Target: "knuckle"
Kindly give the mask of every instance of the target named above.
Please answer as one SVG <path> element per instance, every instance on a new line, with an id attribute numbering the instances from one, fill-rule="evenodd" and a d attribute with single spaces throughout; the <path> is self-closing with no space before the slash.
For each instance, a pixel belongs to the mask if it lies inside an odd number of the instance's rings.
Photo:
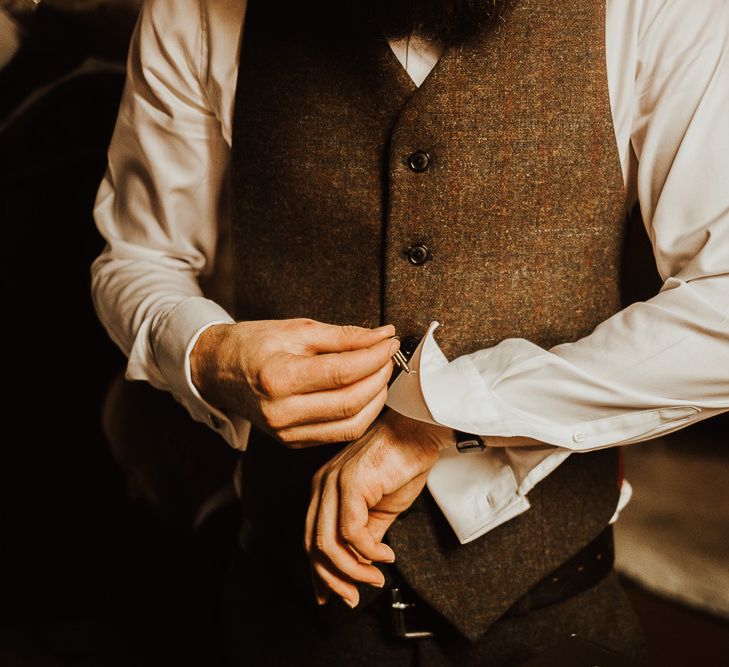
<path id="1" fill-rule="evenodd" d="M 349 398 L 340 403 L 340 419 L 346 419 L 354 417 L 359 413 L 362 407 L 362 401 L 356 398 Z"/>
<path id="2" fill-rule="evenodd" d="M 355 439 L 361 438 L 365 433 L 369 427 L 369 423 L 364 421 L 354 427 L 354 435 Z"/>
<path id="3" fill-rule="evenodd" d="M 317 531 L 314 540 L 315 547 L 317 551 L 324 554 L 328 553 L 329 541 L 321 532 Z"/>
<path id="4" fill-rule="evenodd" d="M 364 330 L 356 325 L 346 324 L 348 325 L 342 325 L 340 329 L 343 337 L 347 339 L 358 336 Z"/>
<path id="5" fill-rule="evenodd" d="M 351 489 L 355 484 L 358 472 L 355 464 L 350 461 L 342 467 L 338 480 L 338 488 L 340 495 L 345 495 L 349 489 Z"/>
<path id="6" fill-rule="evenodd" d="M 349 360 L 350 357 L 343 356 L 338 363 L 338 372 L 341 380 L 343 384 L 349 383 L 349 377 L 353 375 L 355 370 L 353 363 Z"/>
<path id="7" fill-rule="evenodd" d="M 310 333 L 314 333 L 314 329 L 316 328 L 319 323 L 311 318 L 296 318 L 291 320 L 292 330 L 304 335 L 309 335 Z"/>
<path id="8" fill-rule="evenodd" d="M 363 418 L 359 418 L 352 421 L 344 428 L 344 439 L 348 441 L 356 440 L 362 437 L 367 430 L 368 424 Z"/>
<path id="9" fill-rule="evenodd" d="M 268 365 L 259 371 L 256 381 L 259 391 L 263 396 L 274 397 L 278 395 L 281 381 L 281 374 L 272 371 Z"/>
<path id="10" fill-rule="evenodd" d="M 341 437 L 342 441 L 353 441 L 359 439 L 365 430 L 360 431 L 358 427 L 353 425 L 349 425 L 343 429 Z"/>
<path id="11" fill-rule="evenodd" d="M 296 448 L 298 443 L 295 434 L 289 430 L 284 428 L 276 431 L 276 434 L 279 440 L 289 448 Z"/>
<path id="12" fill-rule="evenodd" d="M 333 473 L 331 469 L 327 468 L 321 470 L 319 474 L 320 474 L 320 483 L 324 486 L 328 485 L 333 479 Z"/>
<path id="13" fill-rule="evenodd" d="M 355 536 L 355 531 L 349 523 L 345 522 L 341 522 L 339 527 L 339 531 L 342 537 L 345 541 L 350 542 Z"/>
<path id="14" fill-rule="evenodd" d="M 260 410 L 267 426 L 276 432 L 284 429 L 288 424 L 283 413 L 279 410 L 275 404 L 268 402 L 262 402 L 260 405 Z"/>
<path id="15" fill-rule="evenodd" d="M 334 363 L 330 363 L 326 371 L 327 380 L 329 385 L 333 387 L 341 387 L 343 383 L 342 382 L 342 377 L 340 368 L 340 364 Z"/>
<path id="16" fill-rule="evenodd" d="M 277 437 L 281 442 L 286 443 L 291 442 L 291 434 L 288 430 L 284 429 L 279 429 L 276 433 Z"/>

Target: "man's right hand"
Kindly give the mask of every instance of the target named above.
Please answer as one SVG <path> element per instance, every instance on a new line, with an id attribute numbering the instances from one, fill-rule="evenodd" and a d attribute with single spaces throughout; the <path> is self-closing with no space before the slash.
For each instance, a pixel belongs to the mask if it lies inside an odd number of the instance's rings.
<path id="1" fill-rule="evenodd" d="M 190 360 L 193 383 L 207 401 L 225 412 L 239 414 L 292 448 L 355 440 L 361 437 L 383 408 L 393 367 L 392 356 L 399 347 L 399 341 L 390 338 L 396 333 L 392 324 L 373 330 L 351 326 L 336 326 L 305 319 L 246 322 L 216 325 L 203 332 L 192 351 Z"/>

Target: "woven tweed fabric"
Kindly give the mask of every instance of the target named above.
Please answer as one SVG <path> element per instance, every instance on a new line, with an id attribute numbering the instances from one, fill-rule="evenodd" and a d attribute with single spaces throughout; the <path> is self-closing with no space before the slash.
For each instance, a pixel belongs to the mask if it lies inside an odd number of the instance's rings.
<path id="1" fill-rule="evenodd" d="M 232 157 L 232 235 L 235 247 L 237 316 L 242 319 L 309 317 L 329 322 L 371 325 L 392 321 L 401 335 L 421 335 L 433 318 L 444 324 L 439 342 L 451 358 L 517 336 L 548 347 L 582 337 L 619 308 L 619 271 L 625 214 L 625 195 L 609 103 L 604 46 L 604 0 L 518 0 L 496 29 L 447 52 L 417 91 L 383 39 L 332 27 L 300 15 L 289 21 L 266 10 L 263 2 L 250 1 L 237 90 Z M 534 584 L 596 536 L 607 523 L 617 503 L 617 468 L 615 451 L 574 456 L 530 494 L 531 510 L 466 547 L 459 546 L 438 510 L 423 497 L 389 532 L 402 574 L 421 595 L 467 637 L 477 639 Z M 299 545 L 311 474 L 329 452 L 291 452 L 261 441 L 244 456 L 247 508 L 258 525 L 276 525 L 274 539 Z M 422 265 L 410 264 L 405 251 L 414 244 L 426 244 L 432 257 Z M 431 158 L 425 172 L 409 167 L 407 156 L 420 149 Z"/>

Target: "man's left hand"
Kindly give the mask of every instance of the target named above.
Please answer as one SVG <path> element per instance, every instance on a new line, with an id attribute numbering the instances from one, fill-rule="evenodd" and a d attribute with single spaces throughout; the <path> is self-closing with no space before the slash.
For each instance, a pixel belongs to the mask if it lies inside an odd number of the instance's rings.
<path id="1" fill-rule="evenodd" d="M 428 473 L 439 457 L 439 451 L 455 442 L 453 430 L 409 419 L 388 409 L 359 440 L 353 442 L 317 472 L 312 481 L 312 493 L 305 527 L 305 547 L 310 560 L 318 603 L 323 604 L 332 591 L 353 608 L 359 603 L 359 594 L 353 582 L 361 582 L 380 587 L 384 585 L 384 576 L 371 562 L 393 562 L 395 555 L 391 548 L 382 542 L 383 536 L 397 516 L 411 505 L 422 490 Z"/>

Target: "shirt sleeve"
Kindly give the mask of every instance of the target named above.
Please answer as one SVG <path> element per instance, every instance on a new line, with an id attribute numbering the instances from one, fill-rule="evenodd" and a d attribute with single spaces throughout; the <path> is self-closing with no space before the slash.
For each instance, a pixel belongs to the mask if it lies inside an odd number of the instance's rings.
<path id="1" fill-rule="evenodd" d="M 729 224 L 729 4 L 710 0 L 700 7 L 690 3 L 665 3 L 639 37 L 631 143 L 639 164 L 635 185 L 663 284 L 658 295 L 615 314 L 584 339 L 545 350 L 524 339 L 507 339 L 495 346 L 449 361 L 439 351 L 431 329 L 421 345 L 417 390 L 407 401 L 394 390 L 387 404 L 401 409 L 419 395 L 425 404 L 414 410 L 445 426 L 486 436 L 526 436 L 552 446 L 534 450 L 503 449 L 479 455 L 445 458 L 432 472 L 428 485 L 462 541 L 482 534 L 529 507 L 524 494 L 572 453 L 644 441 L 729 410 Z M 485 480 L 490 481 L 488 504 Z"/>
<path id="2" fill-rule="evenodd" d="M 131 43 L 126 86 L 110 149 L 108 169 L 97 196 L 95 211 L 96 225 L 108 244 L 92 267 L 92 293 L 97 313 L 112 339 L 128 357 L 127 379 L 146 381 L 173 394 L 196 419 L 217 427 L 231 444 L 238 445 L 245 439 L 247 423 L 232 423 L 204 401 L 190 381 L 189 353 L 201 332 L 213 324 L 234 321 L 223 307 L 205 296 L 201 284 L 214 272 L 220 224 L 225 215 L 224 196 L 229 150 L 199 74 L 205 71 L 206 50 L 199 3 L 192 0 L 153 0 L 145 3 Z"/>

